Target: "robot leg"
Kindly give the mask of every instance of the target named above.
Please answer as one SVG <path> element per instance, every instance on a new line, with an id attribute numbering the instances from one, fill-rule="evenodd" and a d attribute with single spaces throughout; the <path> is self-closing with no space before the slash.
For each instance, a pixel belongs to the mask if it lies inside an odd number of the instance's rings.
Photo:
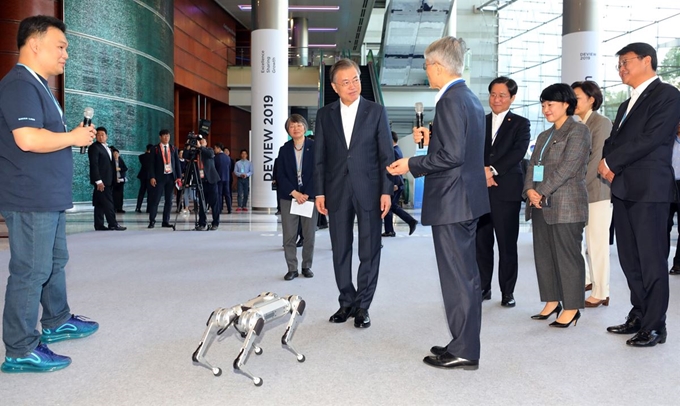
<path id="1" fill-rule="evenodd" d="M 283 347 L 288 349 L 295 354 L 299 362 L 305 362 L 305 356 L 297 351 L 290 343 L 292 340 L 294 333 L 297 327 L 298 317 L 304 313 L 306 302 L 296 295 L 292 295 L 285 297 L 291 304 L 291 317 L 286 327 L 285 333 L 282 337 L 281 342 Z"/>
<path id="2" fill-rule="evenodd" d="M 208 320 L 206 329 L 197 348 L 191 357 L 193 361 L 210 369 L 215 376 L 220 376 L 222 371 L 219 367 L 214 367 L 206 360 L 205 356 L 209 348 L 215 340 L 216 336 L 222 334 L 234 321 L 237 317 L 234 308 L 230 309 L 219 308 L 212 312 Z"/>
<path id="3" fill-rule="evenodd" d="M 248 329 L 248 332 L 243 345 L 238 355 L 234 361 L 233 366 L 234 370 L 239 371 L 251 379 L 252 379 L 255 386 L 262 386 L 263 380 L 259 377 L 254 376 L 250 371 L 245 368 L 245 363 L 250 350 L 253 345 L 254 335 L 259 336 L 264 326 L 264 321 L 261 317 L 257 317 L 255 324 Z"/>

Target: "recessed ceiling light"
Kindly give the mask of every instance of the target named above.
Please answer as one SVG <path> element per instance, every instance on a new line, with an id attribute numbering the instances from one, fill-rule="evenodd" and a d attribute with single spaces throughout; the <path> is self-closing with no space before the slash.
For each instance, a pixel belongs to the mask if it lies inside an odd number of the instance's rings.
<path id="1" fill-rule="evenodd" d="M 337 47 L 337 44 L 308 44 L 308 48 L 333 48 Z"/>
<path id="2" fill-rule="evenodd" d="M 338 11 L 340 7 L 338 6 L 289 6 L 288 9 L 290 11 Z M 250 5 L 238 5 L 239 9 L 242 11 L 250 11 L 253 7 Z"/>
<path id="3" fill-rule="evenodd" d="M 337 27 L 333 28 L 319 27 L 311 27 L 307 29 L 310 32 L 335 32 L 339 29 Z"/>

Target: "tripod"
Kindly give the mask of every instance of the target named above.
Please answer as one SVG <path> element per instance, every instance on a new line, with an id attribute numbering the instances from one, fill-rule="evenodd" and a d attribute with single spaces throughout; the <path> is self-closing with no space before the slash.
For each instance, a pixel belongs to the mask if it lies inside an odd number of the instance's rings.
<path id="1" fill-rule="evenodd" d="M 200 205 L 199 209 L 194 211 L 195 224 L 198 224 L 199 210 L 203 210 L 203 213 L 207 213 L 207 206 L 204 193 L 203 185 L 197 169 L 197 159 L 201 159 L 199 154 L 193 159 L 187 159 L 187 168 L 182 178 L 182 187 L 180 191 L 179 202 L 183 202 L 184 194 L 187 189 L 195 189 L 196 191 L 198 203 Z M 176 213 L 174 222 L 172 226 L 173 230 L 176 230 L 176 225 L 179 213 Z"/>

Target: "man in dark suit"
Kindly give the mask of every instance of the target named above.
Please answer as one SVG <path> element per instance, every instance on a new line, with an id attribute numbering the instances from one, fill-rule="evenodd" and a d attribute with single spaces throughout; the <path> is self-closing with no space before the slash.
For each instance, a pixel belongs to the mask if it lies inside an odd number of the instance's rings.
<path id="1" fill-rule="evenodd" d="M 201 198 L 200 192 L 197 197 L 199 201 L 199 221 L 195 228 L 198 232 L 205 230 L 207 225 L 207 218 L 205 208 L 209 207 L 212 214 L 212 222 L 207 230 L 217 230 L 219 226 L 220 213 L 221 211 L 218 206 L 217 196 L 218 196 L 217 186 L 221 179 L 216 168 L 215 161 L 215 151 L 207 146 L 207 142 L 204 138 L 199 141 L 200 145 L 199 154 L 197 161 L 197 167 L 202 184 L 205 201 Z"/>
<path id="2" fill-rule="evenodd" d="M 462 77 L 466 47 L 463 40 L 452 37 L 445 37 L 430 44 L 424 52 L 425 60 L 424 68 L 432 88 L 440 89 L 435 99 L 435 115 L 433 123 L 433 137 L 429 138 L 429 131 L 426 127 L 414 128 L 414 139 L 417 143 L 422 139 L 428 147 L 427 155 L 401 159 L 393 163 L 388 170 L 393 175 L 400 175 L 410 171 L 415 176 L 425 176 L 421 221 L 425 225 L 431 225 L 444 304 L 450 331 L 453 338 L 447 346 L 435 346 L 431 348 L 432 356 L 425 357 L 423 361 L 430 366 L 446 368 L 478 369 L 480 353 L 481 303 L 480 275 L 477 268 L 475 250 L 475 236 L 479 217 L 489 212 L 489 203 L 484 172 L 484 111 L 478 99 L 466 85 Z"/>
<path id="3" fill-rule="evenodd" d="M 356 63 L 348 59 L 340 59 L 330 69 L 331 84 L 340 99 L 318 110 L 315 129 L 315 159 L 314 180 L 316 196 L 315 202 L 318 212 L 324 215 L 330 213 L 330 233 L 336 282 L 340 292 L 339 298 L 340 308 L 329 320 L 335 323 L 341 323 L 353 316 L 356 328 L 370 327 L 370 320 L 368 311 L 376 288 L 379 268 L 382 219 L 390 209 L 393 183 L 385 168 L 394 158 L 386 109 L 361 97 L 360 70 Z M 355 215 L 358 223 L 359 243 L 358 252 L 360 261 L 356 289 L 352 281 L 352 246 Z"/>
<path id="4" fill-rule="evenodd" d="M 409 225 L 409 235 L 413 234 L 416 228 L 418 221 L 399 206 L 399 201 L 404 189 L 404 183 L 403 176 L 399 175 L 400 176 L 393 176 L 394 189 L 392 197 L 390 210 L 384 219 L 385 232 L 381 235 L 384 237 L 395 237 L 396 235 L 393 224 L 393 214 L 395 214 Z M 398 135 L 393 130 L 391 133 L 392 137 L 395 160 L 403 158 L 403 154 L 398 144 Z"/>
<path id="5" fill-rule="evenodd" d="M 145 153 L 139 155 L 138 157 L 140 164 L 140 168 L 137 177 L 140 182 L 140 186 L 138 194 L 136 208 L 134 212 L 141 213 L 141 207 L 144 197 L 147 193 L 147 191 L 149 184 L 149 168 L 151 161 L 151 151 L 154 145 L 150 144 L 147 144 Z M 147 208 L 146 212 L 149 212 L 148 205 L 149 207 L 149 202 L 147 197 Z"/>
<path id="6" fill-rule="evenodd" d="M 231 159 L 224 151 L 224 145 L 221 143 L 216 143 L 213 148 L 215 154 L 214 163 L 220 179 L 217 185 L 217 202 L 221 212 L 223 208 L 223 199 L 226 200 L 227 206 L 227 214 L 231 214 L 232 209 L 231 188 L 230 182 L 231 176 Z"/>
<path id="7" fill-rule="evenodd" d="M 96 142 L 91 145 L 88 149 L 88 153 L 90 174 L 90 183 L 94 186 L 93 195 L 94 217 L 94 226 L 95 230 L 116 230 L 121 231 L 126 230 L 126 227 L 120 226 L 116 219 L 112 192 L 114 180 L 116 172 L 111 151 L 106 143 L 107 141 L 107 129 L 99 126 L 96 130 Z M 104 217 L 109 226 L 107 228 L 104 224 Z"/>
<path id="8" fill-rule="evenodd" d="M 498 77 L 489 84 L 489 102 L 492 112 L 486 116 L 486 132 L 484 151 L 484 161 L 491 212 L 480 217 L 477 227 L 476 246 L 477 263 L 481 278 L 482 298 L 488 301 L 491 297 L 491 285 L 494 263 L 494 233 L 498 243 L 499 261 L 498 280 L 502 295 L 501 306 L 508 307 L 515 307 L 514 290 L 518 273 L 518 264 L 517 241 L 519 233 L 519 214 L 521 207 L 524 173 L 521 163 L 527 151 L 530 140 L 530 124 L 527 119 L 511 112 L 510 107 L 514 100 L 518 87 L 515 81 L 506 77 Z"/>
<path id="9" fill-rule="evenodd" d="M 172 208 L 173 187 L 181 180 L 181 170 L 177 150 L 175 146 L 169 144 L 170 138 L 170 133 L 168 129 L 164 129 L 159 132 L 160 143 L 152 148 L 149 168 L 149 183 L 150 187 L 149 200 L 149 223 L 148 228 L 155 228 L 155 221 L 161 196 L 164 196 L 165 200 L 163 212 L 162 227 L 166 227 L 171 228 L 170 219 L 170 215 Z"/>
<path id="10" fill-rule="evenodd" d="M 667 333 L 665 321 L 669 298 L 669 285 L 667 269 L 668 244 L 661 243 L 667 239 L 667 223 L 670 205 L 676 198 L 675 180 L 671 160 L 676 127 L 680 116 L 680 93 L 675 87 L 661 82 L 656 75 L 657 55 L 653 47 L 645 43 L 631 43 L 616 53 L 619 58 L 617 67 L 623 83 L 633 87 L 631 98 L 620 105 L 612 129 L 611 135 L 605 142 L 598 172 L 612 183 L 613 218 L 620 264 L 630 287 L 632 308 L 624 324 L 608 327 L 607 331 L 618 334 L 636 334 L 625 343 L 637 347 L 646 347 L 666 342 Z"/>

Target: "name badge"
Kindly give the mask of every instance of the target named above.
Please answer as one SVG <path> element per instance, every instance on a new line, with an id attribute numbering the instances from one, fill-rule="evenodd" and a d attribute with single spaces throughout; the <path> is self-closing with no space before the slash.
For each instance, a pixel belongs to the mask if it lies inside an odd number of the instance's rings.
<path id="1" fill-rule="evenodd" d="M 204 177 L 204 171 L 202 168 L 200 171 L 199 169 L 200 177 L 202 180 Z"/>
<path id="2" fill-rule="evenodd" d="M 164 173 L 167 174 L 172 173 L 172 168 L 170 164 L 165 164 L 164 167 Z"/>
<path id="3" fill-rule="evenodd" d="M 536 182 L 541 182 L 543 181 L 544 173 L 544 166 L 542 165 L 535 165 L 533 171 L 533 181 Z"/>

